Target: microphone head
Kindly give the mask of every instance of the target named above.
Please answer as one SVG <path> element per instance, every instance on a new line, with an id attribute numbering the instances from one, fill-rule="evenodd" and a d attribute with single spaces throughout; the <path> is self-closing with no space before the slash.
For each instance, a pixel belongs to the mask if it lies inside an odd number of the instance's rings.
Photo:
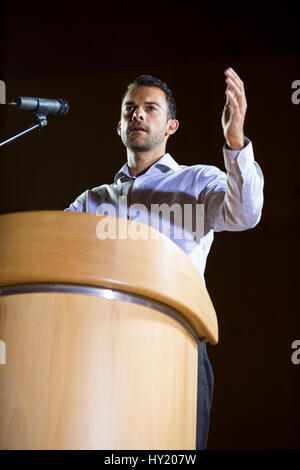
<path id="1" fill-rule="evenodd" d="M 61 106 L 58 112 L 57 111 L 57 115 L 63 116 L 67 114 L 69 110 L 69 103 L 65 100 L 61 98 L 56 99 L 60 102 Z"/>

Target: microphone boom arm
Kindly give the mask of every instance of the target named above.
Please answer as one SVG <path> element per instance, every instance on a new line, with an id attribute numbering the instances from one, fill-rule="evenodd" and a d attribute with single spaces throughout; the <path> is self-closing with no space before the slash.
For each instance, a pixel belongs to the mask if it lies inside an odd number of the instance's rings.
<path id="1" fill-rule="evenodd" d="M 15 140 L 32 131 L 36 129 L 41 129 L 47 125 L 47 121 L 46 114 L 36 113 L 35 112 L 36 118 L 36 123 L 30 127 L 11 137 L 4 141 L 0 142 L 0 147 L 1 147 Z"/>

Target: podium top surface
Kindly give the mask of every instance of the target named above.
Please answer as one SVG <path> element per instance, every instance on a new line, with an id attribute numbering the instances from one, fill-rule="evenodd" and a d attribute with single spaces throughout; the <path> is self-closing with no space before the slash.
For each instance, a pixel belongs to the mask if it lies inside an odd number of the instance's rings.
<path id="1" fill-rule="evenodd" d="M 162 303 L 177 311 L 184 320 L 189 323 L 201 340 L 216 344 L 218 340 L 218 327 L 216 313 L 203 281 L 191 260 L 176 244 L 152 227 L 123 219 L 119 219 L 109 216 L 98 216 L 93 214 L 56 211 L 34 211 L 0 215 L 0 289 L 7 286 L 41 283 L 66 283 L 84 286 L 105 287 L 139 295 Z"/>

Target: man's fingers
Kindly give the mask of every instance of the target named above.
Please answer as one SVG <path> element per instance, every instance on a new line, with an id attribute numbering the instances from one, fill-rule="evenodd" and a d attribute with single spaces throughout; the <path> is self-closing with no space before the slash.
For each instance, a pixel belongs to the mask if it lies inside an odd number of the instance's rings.
<path id="1" fill-rule="evenodd" d="M 226 79 L 226 83 L 232 83 L 239 91 L 242 94 L 244 91 L 243 85 L 241 85 L 240 81 L 239 81 L 234 77 L 232 75 L 228 75 Z"/>
<path id="2" fill-rule="evenodd" d="M 229 78 L 225 80 L 229 89 L 235 96 L 242 110 L 244 104 L 243 97 L 243 93 L 242 91 L 234 81 L 230 78 Z"/>
<path id="3" fill-rule="evenodd" d="M 247 105 L 244 88 L 244 85 L 242 81 L 238 76 L 233 70 L 233 69 L 230 68 L 225 71 L 227 87 L 232 91 L 230 92 L 234 93 L 241 108 L 241 111 L 244 111 L 246 109 Z"/>
<path id="4" fill-rule="evenodd" d="M 244 84 L 240 77 L 238 75 L 232 68 L 228 68 L 225 72 L 226 75 L 231 77 L 237 81 L 241 87 L 242 89 L 244 85 Z"/>
<path id="5" fill-rule="evenodd" d="M 247 106 L 243 83 L 236 73 L 229 67 L 225 72 L 227 85 L 225 93 L 227 98 L 222 117 L 222 121 L 225 137 L 229 146 L 233 148 L 242 148 L 244 140 L 243 126 Z"/>
<path id="6" fill-rule="evenodd" d="M 240 107 L 236 97 L 235 96 L 232 91 L 228 88 L 227 87 L 226 93 L 225 91 L 227 98 L 228 102 L 226 102 L 226 105 L 228 105 L 228 104 L 232 106 L 235 112 L 240 112 Z"/>

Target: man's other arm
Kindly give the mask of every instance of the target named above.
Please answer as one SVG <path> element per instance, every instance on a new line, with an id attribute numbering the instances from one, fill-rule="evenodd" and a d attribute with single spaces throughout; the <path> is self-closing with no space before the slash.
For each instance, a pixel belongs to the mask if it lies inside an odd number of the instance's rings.
<path id="1" fill-rule="evenodd" d="M 245 137 L 245 145 L 243 149 L 239 150 L 230 150 L 226 144 L 223 148 L 226 173 L 216 169 L 215 167 L 210 167 L 205 176 L 207 180 L 205 187 L 200 196 L 200 200 L 204 205 L 206 219 L 206 223 L 214 230 L 218 232 L 223 230 L 236 231 L 246 230 L 255 227 L 261 218 L 264 197 L 263 196 L 264 179 L 262 171 L 260 167 L 254 159 L 252 143 Z"/>

